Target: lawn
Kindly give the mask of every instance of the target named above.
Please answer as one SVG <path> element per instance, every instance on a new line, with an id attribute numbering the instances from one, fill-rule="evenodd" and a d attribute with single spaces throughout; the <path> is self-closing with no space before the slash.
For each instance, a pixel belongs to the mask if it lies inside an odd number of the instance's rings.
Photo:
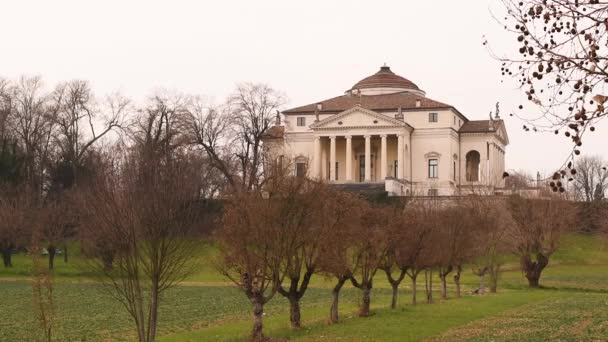
<path id="1" fill-rule="evenodd" d="M 343 290 L 340 307 L 343 323 L 327 326 L 331 282 L 321 277 L 314 278 L 313 284 L 302 300 L 303 329 L 296 331 L 289 329 L 287 301 L 277 295 L 266 307 L 265 328 L 268 335 L 281 339 L 343 341 L 461 340 L 600 340 L 608 335 L 608 254 L 605 243 L 593 236 L 571 235 L 563 239 L 562 248 L 553 258 L 541 281 L 545 289 L 528 290 L 514 257 L 506 266 L 497 295 L 475 296 L 467 292 L 478 284 L 468 268 L 463 276 L 465 295 L 461 298 L 414 306 L 410 304 L 409 281 L 405 280 L 401 289 L 399 309 L 389 310 L 390 294 L 384 274 L 378 273 L 372 299 L 373 316 L 366 319 L 355 317 L 360 291 L 349 287 Z M 197 260 L 201 267 L 183 284 L 166 293 L 160 313 L 159 341 L 244 340 L 250 330 L 249 306 L 245 297 L 215 272 L 210 262 L 216 252 L 212 246 L 205 245 Z M 102 285 L 96 283 L 73 247 L 67 264 L 60 256 L 56 262 L 55 276 L 57 281 L 55 289 L 57 323 L 56 328 L 57 340 L 82 341 L 117 340 L 134 340 L 132 325 L 124 309 L 113 299 Z M 28 282 L 30 258 L 23 255 L 16 255 L 13 269 L 0 268 L 0 291 L 3 295 L 0 306 L 4 319 L 0 321 L 0 341 L 27 341 L 35 339 L 38 328 L 32 312 L 32 289 Z"/>

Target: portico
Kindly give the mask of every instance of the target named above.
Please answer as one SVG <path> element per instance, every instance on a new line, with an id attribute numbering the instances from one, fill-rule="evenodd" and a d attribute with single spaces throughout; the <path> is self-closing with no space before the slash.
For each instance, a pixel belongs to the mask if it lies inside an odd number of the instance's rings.
<path id="1" fill-rule="evenodd" d="M 387 176 L 399 179 L 406 179 L 409 174 L 407 170 L 410 158 L 408 144 L 411 131 L 411 127 L 401 120 L 390 118 L 359 107 L 355 107 L 333 117 L 329 120 L 323 120 L 315 123 L 311 127 L 314 132 L 314 144 L 312 160 L 313 165 L 312 176 L 332 182 L 384 182 Z"/>

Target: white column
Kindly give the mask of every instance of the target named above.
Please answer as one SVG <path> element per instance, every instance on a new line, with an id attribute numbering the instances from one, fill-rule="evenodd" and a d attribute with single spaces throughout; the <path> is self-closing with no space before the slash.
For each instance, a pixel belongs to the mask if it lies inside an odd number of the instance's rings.
<path id="1" fill-rule="evenodd" d="M 330 180 L 331 182 L 335 181 L 336 177 L 336 169 L 335 165 L 336 161 L 336 137 L 334 136 L 330 136 Z"/>
<path id="2" fill-rule="evenodd" d="M 384 181 L 387 175 L 387 135 L 381 135 L 381 175 L 380 180 Z"/>
<path id="3" fill-rule="evenodd" d="M 353 179 L 352 174 L 352 138 L 349 134 L 345 137 L 346 139 L 346 166 L 345 164 L 346 170 L 346 181 L 350 183 Z"/>
<path id="4" fill-rule="evenodd" d="M 313 163 L 314 161 L 313 168 L 313 176 L 318 179 L 322 181 L 321 166 L 321 146 L 320 137 L 316 136 L 315 138 L 314 136 L 314 148 Z"/>
<path id="5" fill-rule="evenodd" d="M 397 156 L 398 154 L 398 168 L 397 177 L 400 179 L 404 179 L 404 152 L 405 154 L 404 147 L 404 136 L 401 134 L 399 134 L 398 137 Z"/>
<path id="6" fill-rule="evenodd" d="M 365 182 L 370 182 L 371 180 L 371 137 L 370 135 L 366 135 L 364 136 L 365 140 Z"/>

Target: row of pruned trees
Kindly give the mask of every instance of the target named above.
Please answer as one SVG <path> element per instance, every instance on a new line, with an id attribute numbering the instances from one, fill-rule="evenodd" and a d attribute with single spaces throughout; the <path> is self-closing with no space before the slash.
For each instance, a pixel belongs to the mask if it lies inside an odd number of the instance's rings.
<path id="1" fill-rule="evenodd" d="M 412 303 L 416 304 L 417 287 L 420 275 L 424 275 L 426 302 L 433 302 L 433 276 L 439 277 L 441 299 L 448 299 L 448 283 L 453 279 L 456 297 L 461 296 L 460 276 L 467 268 L 479 277 L 480 283 L 477 293 L 484 293 L 487 277 L 492 292 L 496 291 L 500 270 L 506 254 L 514 252 L 520 257 L 522 270 L 532 288 L 538 286 L 541 273 L 557 246 L 560 233 L 569 228 L 573 212 L 570 204 L 559 200 L 532 200 L 519 197 L 486 199 L 475 196 L 448 200 L 428 199 L 410 199 L 382 205 L 369 202 L 356 194 L 337 191 L 330 186 L 303 178 L 285 176 L 285 170 L 275 170 L 269 175 L 264 190 L 236 193 L 226 199 L 222 228 L 216 234 L 221 254 L 217 267 L 242 290 L 252 304 L 254 321 L 252 340 L 262 339 L 262 321 L 264 305 L 277 294 L 286 298 L 290 305 L 290 323 L 293 328 L 301 327 L 300 303 L 314 275 L 334 279 L 328 320 L 334 323 L 339 321 L 339 293 L 347 282 L 361 291 L 360 317 L 370 315 L 371 293 L 380 273 L 385 275 L 392 288 L 391 308 L 397 307 L 399 288 L 405 278 L 411 279 Z"/>

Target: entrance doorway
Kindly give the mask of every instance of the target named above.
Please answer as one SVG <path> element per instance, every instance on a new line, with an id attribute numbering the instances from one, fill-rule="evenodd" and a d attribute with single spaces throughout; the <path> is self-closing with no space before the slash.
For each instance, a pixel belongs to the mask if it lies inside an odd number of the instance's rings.
<path id="1" fill-rule="evenodd" d="M 358 155 L 359 165 L 359 182 L 365 182 L 365 154 L 360 154 Z M 370 166 L 371 171 L 370 180 L 373 181 L 375 180 L 374 163 L 375 157 L 372 153 L 371 155 Z"/>

